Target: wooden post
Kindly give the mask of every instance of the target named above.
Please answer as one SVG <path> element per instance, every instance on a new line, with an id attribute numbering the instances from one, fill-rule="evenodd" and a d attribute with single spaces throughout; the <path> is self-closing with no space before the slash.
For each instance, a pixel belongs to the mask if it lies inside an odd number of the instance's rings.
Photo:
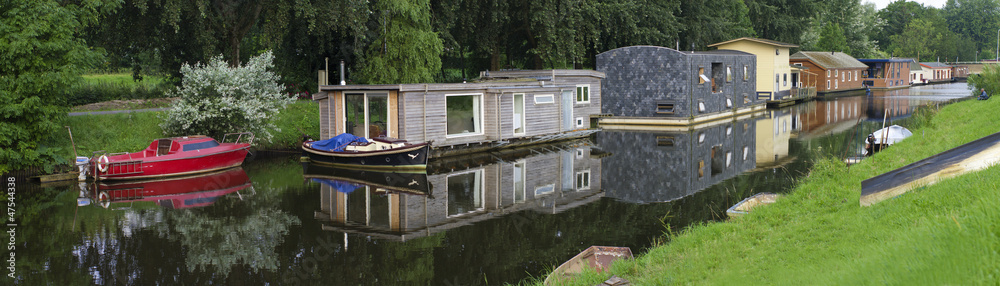
<path id="1" fill-rule="evenodd" d="M 74 155 L 74 165 L 76 161 L 76 157 L 78 157 L 77 151 L 75 147 L 75 145 L 72 134 L 70 126 L 64 126 L 68 129 L 69 135 L 70 140 L 71 138 L 71 146 L 73 147 Z"/>

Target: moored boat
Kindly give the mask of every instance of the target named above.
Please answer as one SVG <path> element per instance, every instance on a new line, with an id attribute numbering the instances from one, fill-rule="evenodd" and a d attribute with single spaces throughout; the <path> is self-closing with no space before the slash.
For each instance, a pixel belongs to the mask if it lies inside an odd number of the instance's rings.
<path id="1" fill-rule="evenodd" d="M 912 135 L 912 132 L 905 128 L 897 125 L 893 125 L 875 131 L 867 136 L 865 143 L 865 155 L 870 156 Z"/>
<path id="2" fill-rule="evenodd" d="M 307 141 L 302 144 L 303 156 L 307 158 L 312 162 L 347 168 L 378 169 L 426 169 L 430 143 L 410 143 L 405 140 L 385 137 L 377 137 L 370 140 L 345 133 L 329 139 L 318 141 Z"/>
<path id="3" fill-rule="evenodd" d="M 569 279 L 569 277 L 583 273 L 587 268 L 592 269 L 598 272 L 605 272 L 611 265 L 614 261 L 634 258 L 630 248 L 626 247 L 591 246 L 553 270 L 543 282 L 544 285 L 551 285 L 559 283 Z"/>
<path id="4" fill-rule="evenodd" d="M 102 154 L 91 158 L 88 170 L 92 176 L 100 180 L 119 179 L 139 179 L 196 174 L 225 169 L 241 165 L 249 151 L 250 144 L 254 137 L 252 133 L 233 133 L 226 135 L 221 143 L 210 137 L 201 135 L 156 139 L 144 150 L 132 153 Z M 235 137 L 235 142 L 225 143 L 230 136 Z"/>
<path id="5" fill-rule="evenodd" d="M 253 187 L 245 171 L 240 167 L 236 167 L 211 173 L 144 180 L 97 182 L 91 184 L 83 191 L 89 195 L 78 199 L 78 205 L 89 205 L 91 200 L 107 209 L 112 203 L 124 203 L 144 201 L 152 201 L 163 207 L 176 209 L 207 206 L 213 204 L 219 197 Z"/>

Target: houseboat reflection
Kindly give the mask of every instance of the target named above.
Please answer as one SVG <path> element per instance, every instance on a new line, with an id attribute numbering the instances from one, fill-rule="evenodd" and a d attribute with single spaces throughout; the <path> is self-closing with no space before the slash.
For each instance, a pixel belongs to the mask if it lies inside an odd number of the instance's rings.
<path id="1" fill-rule="evenodd" d="M 306 178 L 325 180 L 320 187 L 320 211 L 315 212 L 315 218 L 323 223 L 324 230 L 359 234 L 394 241 L 404 241 L 487 220 L 528 210 L 552 214 L 595 201 L 604 195 L 601 189 L 601 161 L 604 153 L 593 148 L 591 140 L 575 140 L 561 144 L 477 154 L 472 158 L 431 160 L 427 173 L 407 174 L 321 168 L 311 165 L 306 165 Z"/>
<path id="2" fill-rule="evenodd" d="M 667 202 L 680 199 L 754 168 L 756 164 L 756 117 L 743 117 L 734 120 L 718 122 L 690 130 L 672 131 L 603 131 L 597 135 L 597 144 L 601 149 L 615 154 L 602 160 L 603 184 L 606 196 L 627 202 L 640 203 Z"/>

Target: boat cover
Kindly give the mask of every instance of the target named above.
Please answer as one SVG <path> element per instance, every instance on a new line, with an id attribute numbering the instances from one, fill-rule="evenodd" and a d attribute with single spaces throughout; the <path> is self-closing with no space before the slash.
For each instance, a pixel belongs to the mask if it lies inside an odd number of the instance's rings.
<path id="1" fill-rule="evenodd" d="M 350 193 L 359 188 L 364 186 L 363 185 L 337 180 L 331 179 L 327 179 L 313 178 L 312 181 L 321 183 L 330 187 L 342 193 Z"/>
<path id="2" fill-rule="evenodd" d="M 312 148 L 327 151 L 331 151 L 336 152 L 343 151 L 345 146 L 349 143 L 354 142 L 366 143 L 369 141 L 364 138 L 356 136 L 352 134 L 348 133 L 343 133 L 329 139 L 324 140 L 316 141 L 311 144 Z"/>
<path id="3" fill-rule="evenodd" d="M 877 130 L 871 134 L 874 138 L 876 144 L 894 144 L 912 135 L 911 131 L 903 127 L 896 125 L 891 126 Z M 885 143 L 881 142 L 885 138 Z M 883 135 L 884 132 L 888 132 L 887 134 Z"/>

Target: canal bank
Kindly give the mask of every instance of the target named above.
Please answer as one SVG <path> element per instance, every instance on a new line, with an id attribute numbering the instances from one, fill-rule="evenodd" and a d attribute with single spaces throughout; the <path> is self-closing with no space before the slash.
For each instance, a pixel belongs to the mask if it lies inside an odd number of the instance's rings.
<path id="1" fill-rule="evenodd" d="M 610 274 L 589 273 L 566 285 L 595 285 L 605 280 L 612 274 L 626 278 L 636 285 L 688 284 L 848 284 L 981 284 L 994 282 L 998 274 L 1000 242 L 996 230 L 1000 228 L 1000 195 L 996 191 L 1000 168 L 993 167 L 912 191 L 898 197 L 867 207 L 859 206 L 861 181 L 996 132 L 1000 115 L 995 112 L 1000 106 L 998 101 L 964 101 L 942 107 L 926 124 L 913 130 L 914 136 L 850 168 L 834 158 L 819 161 L 796 188 L 774 204 L 737 219 L 693 226 L 670 238 L 670 242 L 654 248 L 637 259 L 614 264 Z"/>

